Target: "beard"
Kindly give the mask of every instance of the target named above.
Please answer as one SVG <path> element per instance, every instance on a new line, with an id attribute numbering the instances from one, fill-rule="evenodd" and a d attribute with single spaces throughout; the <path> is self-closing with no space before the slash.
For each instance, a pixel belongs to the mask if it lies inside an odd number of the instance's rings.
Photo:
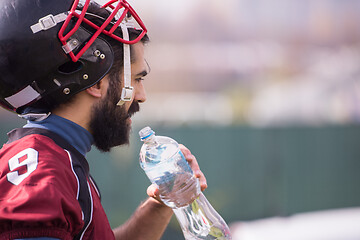
<path id="1" fill-rule="evenodd" d="M 120 98 L 116 92 L 110 90 L 105 98 L 95 105 L 92 110 L 92 114 L 89 126 L 94 140 L 94 144 L 100 151 L 105 152 L 109 152 L 111 149 L 113 147 L 125 144 L 129 144 L 129 138 L 131 129 L 131 125 L 128 120 L 134 113 L 138 112 L 140 108 L 138 102 L 134 100 L 130 107 L 128 111 L 126 111 L 125 105 L 120 106 L 116 105 L 116 104 Z"/>

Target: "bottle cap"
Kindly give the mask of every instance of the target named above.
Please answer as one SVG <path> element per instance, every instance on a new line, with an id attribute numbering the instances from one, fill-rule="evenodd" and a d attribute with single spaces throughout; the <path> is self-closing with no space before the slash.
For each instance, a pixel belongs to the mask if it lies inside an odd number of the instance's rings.
<path id="1" fill-rule="evenodd" d="M 152 135 L 156 133 L 148 126 L 146 127 L 145 127 L 139 131 L 139 135 L 141 140 L 144 140 L 148 138 Z"/>

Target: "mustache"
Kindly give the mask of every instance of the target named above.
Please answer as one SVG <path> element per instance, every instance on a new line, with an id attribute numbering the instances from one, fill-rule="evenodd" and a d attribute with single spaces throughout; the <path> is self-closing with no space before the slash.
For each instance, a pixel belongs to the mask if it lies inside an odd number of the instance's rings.
<path id="1" fill-rule="evenodd" d="M 130 106 L 128 112 L 129 117 L 133 116 L 136 112 L 140 111 L 140 106 L 138 102 L 136 101 L 134 101 Z"/>

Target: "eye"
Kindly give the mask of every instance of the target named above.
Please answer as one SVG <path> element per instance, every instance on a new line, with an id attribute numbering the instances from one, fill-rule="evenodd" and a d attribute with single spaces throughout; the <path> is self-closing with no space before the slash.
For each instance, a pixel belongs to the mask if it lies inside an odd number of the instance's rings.
<path id="1" fill-rule="evenodd" d="M 139 82 L 145 80 L 144 77 L 140 77 L 142 78 L 136 78 L 135 80 Z"/>

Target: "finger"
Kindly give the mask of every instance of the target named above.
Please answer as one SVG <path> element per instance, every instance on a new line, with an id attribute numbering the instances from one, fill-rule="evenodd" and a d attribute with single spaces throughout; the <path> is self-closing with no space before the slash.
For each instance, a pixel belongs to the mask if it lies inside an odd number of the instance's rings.
<path id="1" fill-rule="evenodd" d="M 194 172 L 199 171 L 200 171 L 200 169 L 197 161 L 195 156 L 191 153 L 189 149 L 184 146 L 185 145 L 180 144 L 179 147 L 185 158 L 188 162 Z"/>
<path id="2" fill-rule="evenodd" d="M 181 143 L 179 146 L 185 158 L 188 162 L 194 173 L 194 177 L 199 178 L 200 187 L 203 192 L 207 187 L 207 183 L 206 178 L 202 171 L 200 169 L 199 165 L 195 156 L 191 154 L 190 150 L 183 145 Z"/>
<path id="3" fill-rule="evenodd" d="M 197 170 L 199 171 L 194 172 L 194 176 L 199 179 L 199 183 L 200 185 L 201 191 L 204 191 L 207 187 L 207 181 L 205 176 L 201 170 Z"/>
<path id="4" fill-rule="evenodd" d="M 205 175 L 201 172 L 203 171 L 201 171 L 197 174 L 199 174 L 199 182 L 201 190 L 202 191 L 204 191 L 207 187 L 207 183 Z"/>
<path id="5" fill-rule="evenodd" d="M 159 195 L 159 190 L 157 185 L 155 184 L 151 184 L 147 189 L 147 194 L 148 196 L 153 198 L 159 201 L 160 203 L 161 201 Z"/>
<path id="6" fill-rule="evenodd" d="M 185 158 L 190 156 L 191 155 L 192 155 L 189 149 L 182 144 L 179 144 L 179 147 L 181 151 L 185 157 Z"/>

